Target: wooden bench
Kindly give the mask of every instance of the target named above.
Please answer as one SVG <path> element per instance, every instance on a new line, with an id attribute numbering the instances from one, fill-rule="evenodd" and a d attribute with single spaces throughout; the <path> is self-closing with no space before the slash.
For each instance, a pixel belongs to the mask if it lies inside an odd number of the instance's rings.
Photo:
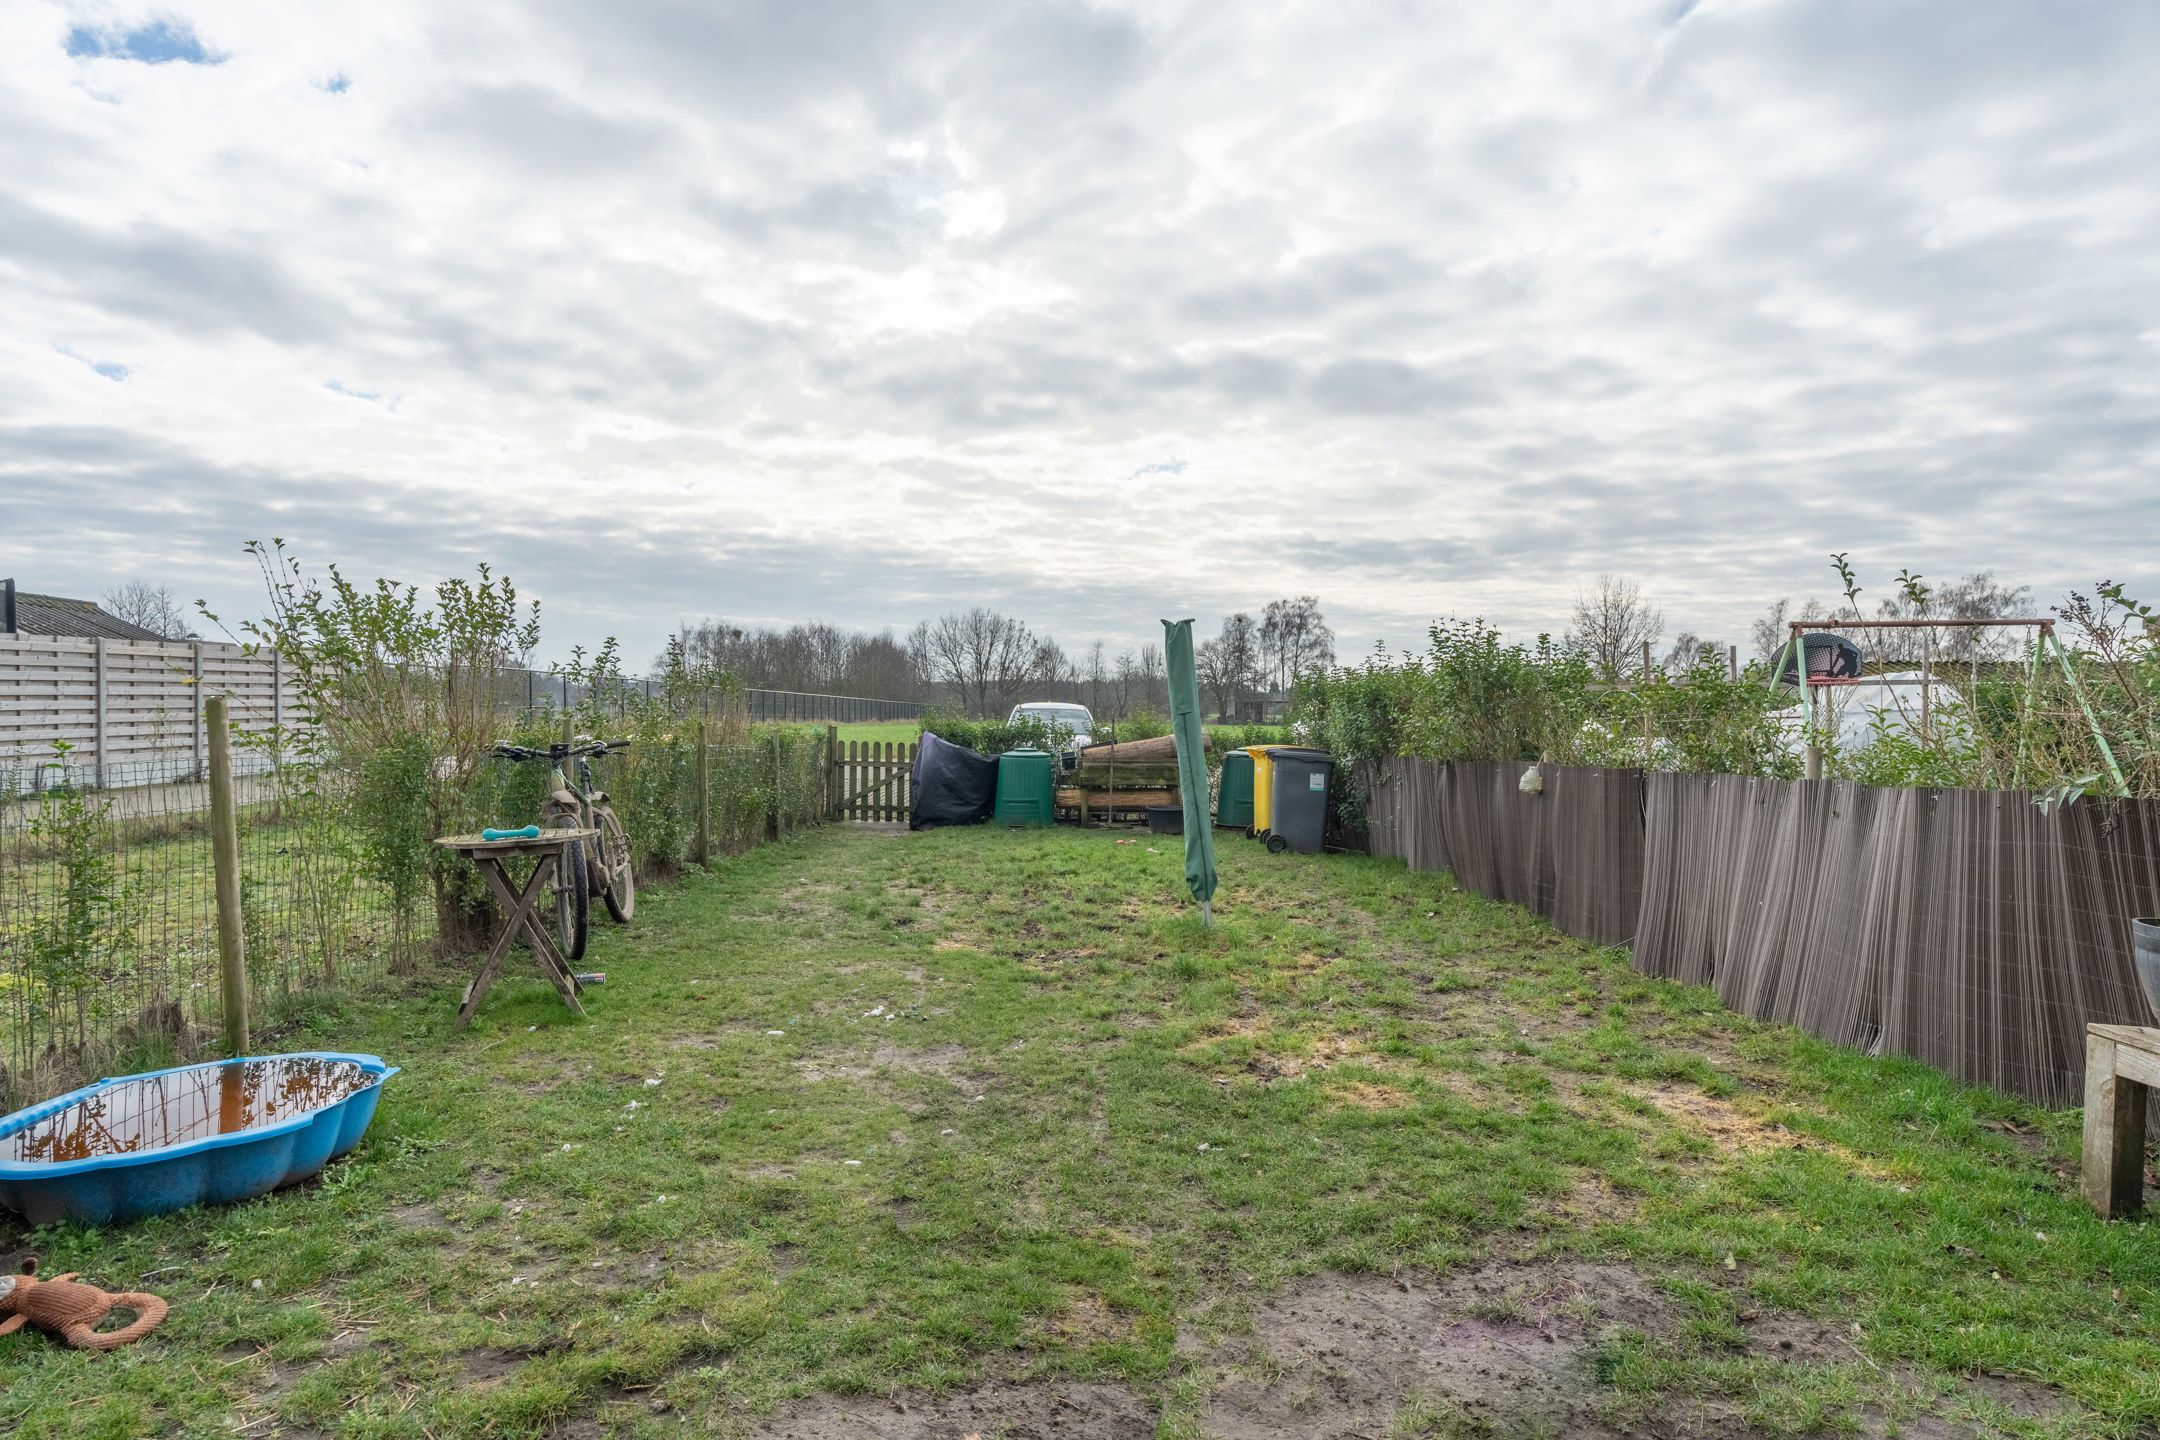
<path id="1" fill-rule="evenodd" d="M 2083 1134 L 2083 1192 L 2089 1203 L 2104 1218 L 2119 1218 L 2142 1208 L 2148 1088 L 2160 1087 L 2160 1029 L 2104 1024 L 2088 1024 Z"/>

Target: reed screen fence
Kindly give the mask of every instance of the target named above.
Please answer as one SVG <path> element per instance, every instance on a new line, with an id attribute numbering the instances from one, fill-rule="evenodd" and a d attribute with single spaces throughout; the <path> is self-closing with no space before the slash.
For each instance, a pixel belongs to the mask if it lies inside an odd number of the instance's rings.
<path id="1" fill-rule="evenodd" d="M 2160 801 L 2087 799 L 2043 812 L 2026 791 L 1888 789 L 1852 783 L 1480 762 L 1394 759 L 1364 767 L 1369 848 L 1424 870 L 1451 869 L 1466 890 L 1530 907 L 1573 936 L 1629 947 L 1642 972 L 1715 987 L 1726 1006 L 1756 1017 L 1793 1023 L 1837 1044 L 1916 1057 L 1958 1076 L 2056 1107 L 2080 1103 L 2086 1023 L 2150 1023 L 2132 968 L 2131 919 L 2160 912 Z M 1522 788 L 1525 769 L 1538 772 L 1536 794 Z"/>

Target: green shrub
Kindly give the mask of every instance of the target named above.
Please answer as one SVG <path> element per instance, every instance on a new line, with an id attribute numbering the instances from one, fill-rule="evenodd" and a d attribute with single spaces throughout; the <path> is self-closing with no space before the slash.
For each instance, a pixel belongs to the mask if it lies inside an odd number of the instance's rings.
<path id="1" fill-rule="evenodd" d="M 1291 725 L 1210 725 L 1206 727 L 1209 746 L 1212 752 L 1219 755 L 1230 750 L 1263 745 L 1283 745 L 1299 743 Z"/>
<path id="2" fill-rule="evenodd" d="M 1098 720 L 1097 741 L 1107 741 L 1113 734 L 1118 743 L 1163 737 L 1171 733 L 1172 727 L 1168 716 L 1159 712 L 1138 711 L 1114 721 L 1106 719 Z"/>
<path id="3" fill-rule="evenodd" d="M 1064 732 L 1035 717 L 1015 721 L 996 719 L 972 719 L 956 712 L 935 711 L 925 715 L 922 730 L 948 742 L 988 755 L 1000 754 L 1014 749 L 1031 748 L 1056 751 L 1066 743 Z"/>

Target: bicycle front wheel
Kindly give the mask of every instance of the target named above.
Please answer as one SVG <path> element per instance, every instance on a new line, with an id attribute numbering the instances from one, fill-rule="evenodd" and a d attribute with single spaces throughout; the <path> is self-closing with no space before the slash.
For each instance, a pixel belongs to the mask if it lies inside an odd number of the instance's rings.
<path id="1" fill-rule="evenodd" d="M 595 811 L 595 826 L 600 830 L 599 853 L 603 875 L 603 899 L 612 918 L 619 923 L 628 923 L 634 914 L 635 904 L 634 864 L 626 833 L 612 809 L 602 808 Z"/>
<path id="2" fill-rule="evenodd" d="M 553 896 L 558 940 L 566 960 L 578 961 L 586 951 L 589 932 L 590 883 L 584 840 L 575 838 L 565 842 L 557 863 Z M 582 827 L 575 812 L 558 812 L 548 815 L 544 828 L 576 830 Z"/>

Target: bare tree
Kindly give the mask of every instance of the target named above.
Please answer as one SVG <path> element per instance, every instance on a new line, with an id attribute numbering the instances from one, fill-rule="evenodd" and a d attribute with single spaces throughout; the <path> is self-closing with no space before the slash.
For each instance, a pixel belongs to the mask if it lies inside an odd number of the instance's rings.
<path id="1" fill-rule="evenodd" d="M 981 606 L 949 613 L 918 626 L 910 644 L 929 678 L 949 687 L 961 705 L 974 715 L 985 716 L 1005 708 L 1019 689 L 1036 679 L 1051 654 L 1062 660 L 1054 645 L 1034 635 L 1024 621 Z"/>
<path id="2" fill-rule="evenodd" d="M 1234 718 L 1239 705 L 1257 680 L 1261 662 L 1259 628 L 1248 613 L 1239 611 L 1224 619 L 1217 641 L 1220 648 L 1220 665 L 1227 696 L 1221 707 L 1224 715 Z"/>
<path id="3" fill-rule="evenodd" d="M 921 695 L 922 678 L 906 648 L 888 631 L 876 636 L 817 622 L 779 628 L 744 628 L 714 618 L 682 626 L 676 639 L 684 662 L 694 667 L 725 673 L 749 687 L 819 693 L 842 693 L 888 699 L 911 699 Z M 655 668 L 666 668 L 664 656 Z"/>
<path id="4" fill-rule="evenodd" d="M 1194 656 L 1196 677 L 1203 690 L 1212 698 L 1215 716 L 1219 719 L 1228 719 L 1232 702 L 1233 681 L 1223 658 L 1223 644 L 1218 636 L 1200 642 L 1195 648 Z"/>
<path id="5" fill-rule="evenodd" d="M 1726 661 L 1727 647 L 1722 642 L 1684 630 L 1675 639 L 1663 658 L 1660 666 L 1669 674 L 1683 674 L 1705 664 L 1716 664 L 1722 667 Z"/>
<path id="6" fill-rule="evenodd" d="M 1133 652 L 1128 650 L 1119 654 L 1115 660 L 1111 680 L 1112 715 L 1122 719 L 1132 707 L 1140 686 L 1141 668 L 1139 660 Z"/>
<path id="7" fill-rule="evenodd" d="M 2016 618 L 2028 615 L 2033 604 L 2029 587 L 1998 582 L 1992 572 L 1979 571 L 1935 587 L 1926 583 L 1925 578 L 1908 570 L 1899 573 L 1896 592 L 1876 604 L 1874 619 L 1965 619 Z M 1900 629 L 1852 632 L 1873 671 L 1917 667 L 1926 659 L 1959 664 L 2009 660 L 2019 656 L 2032 637 L 2020 631 L 1947 627 L 1940 629 Z M 1790 641 L 1790 621 L 1819 622 L 1834 627 L 1841 616 L 1814 598 L 1796 611 L 1790 598 L 1779 600 L 1752 624 L 1750 634 L 1758 656 L 1773 661 Z M 1863 617 L 1857 573 L 1842 554 L 1832 561 L 1838 572 L 1851 619 Z"/>
<path id="8" fill-rule="evenodd" d="M 1907 570 L 1898 576 L 1898 593 L 1878 604 L 1879 619 L 1988 619 L 2025 617 L 2033 609 L 2030 588 L 1997 583 L 1992 572 L 1977 572 L 1938 586 L 1928 586 L 1922 577 Z M 2031 637 L 2023 631 L 1950 627 L 1874 631 L 1869 637 L 1870 658 L 1881 668 L 1919 666 L 1924 660 L 1958 663 L 2001 661 L 2018 657 Z"/>
<path id="9" fill-rule="evenodd" d="M 1750 625 L 1750 641 L 1756 657 L 1767 663 L 1775 663 L 1783 653 L 1790 639 L 1789 621 L 1797 620 L 1812 622 L 1826 620 L 1829 613 L 1823 602 L 1812 597 L 1796 611 L 1790 598 L 1786 597 L 1778 600 Z"/>
<path id="10" fill-rule="evenodd" d="M 1328 667 L 1334 661 L 1334 638 L 1322 615 L 1317 597 L 1308 595 L 1272 601 L 1265 607 L 1258 632 L 1258 645 L 1269 682 L 1275 687 L 1288 691 L 1305 674 Z"/>
<path id="11" fill-rule="evenodd" d="M 1138 692 L 1135 698 L 1137 708 L 1156 711 L 1168 711 L 1168 690 L 1166 664 L 1161 646 L 1151 643 L 1141 646 L 1137 662 Z"/>
<path id="12" fill-rule="evenodd" d="M 182 640 L 196 638 L 171 587 L 137 580 L 108 589 L 103 595 L 103 608 L 115 618 L 151 631 L 167 639 Z"/>
<path id="13" fill-rule="evenodd" d="M 1082 677 L 1085 687 L 1086 703 L 1092 713 L 1108 714 L 1108 701 L 1110 693 L 1111 671 L 1104 642 L 1098 637 L 1090 646 Z"/>
<path id="14" fill-rule="evenodd" d="M 849 656 L 845 689 L 847 694 L 884 699 L 915 699 L 921 696 L 921 677 L 905 648 L 887 629 L 876 635 L 860 635 Z"/>
<path id="15" fill-rule="evenodd" d="M 1643 598 L 1639 585 L 1623 577 L 1602 573 L 1588 591 L 1578 591 L 1566 644 L 1587 656 L 1601 679 L 1611 684 L 1640 669 L 1639 654 L 1644 643 L 1656 643 L 1664 629 L 1662 613 Z"/>

